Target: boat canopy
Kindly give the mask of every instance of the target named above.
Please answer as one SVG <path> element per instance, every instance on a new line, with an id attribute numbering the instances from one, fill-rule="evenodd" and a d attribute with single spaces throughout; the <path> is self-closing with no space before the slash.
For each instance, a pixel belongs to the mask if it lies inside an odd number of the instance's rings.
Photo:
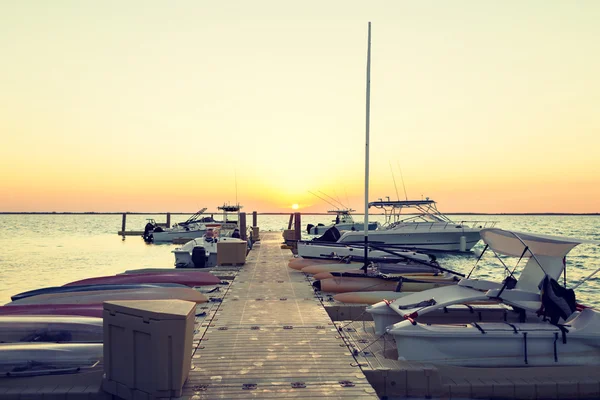
<path id="1" fill-rule="evenodd" d="M 584 243 L 600 245 L 600 241 L 537 234 L 509 231 L 496 228 L 481 229 L 480 233 L 483 240 L 489 247 L 497 253 L 509 256 L 522 257 L 531 257 L 532 253 L 536 256 L 558 257 L 562 258 L 578 245 Z M 527 246 L 529 251 L 525 252 Z"/>

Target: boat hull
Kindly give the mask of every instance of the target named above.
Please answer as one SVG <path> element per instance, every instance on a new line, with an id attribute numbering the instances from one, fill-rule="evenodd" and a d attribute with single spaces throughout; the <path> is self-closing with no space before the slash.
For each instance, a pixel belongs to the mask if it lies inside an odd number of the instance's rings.
<path id="1" fill-rule="evenodd" d="M 445 229 L 438 232 L 424 229 L 420 230 L 416 229 L 398 230 L 391 229 L 387 230 L 377 230 L 369 233 L 369 241 L 378 243 L 384 245 L 395 245 L 410 249 L 430 251 L 449 251 L 454 252 L 469 251 L 481 238 L 478 230 L 470 229 L 461 230 L 457 229 L 453 230 Z M 364 241 L 364 232 L 346 232 L 340 238 L 337 243 L 360 243 Z M 465 243 L 463 250 L 461 242 Z"/>
<path id="2" fill-rule="evenodd" d="M 427 325 L 418 323 L 414 325 L 407 321 L 399 323 L 388 329 L 388 333 L 394 336 L 397 346 L 399 359 L 403 360 L 475 367 L 513 367 L 536 366 L 577 365 L 600 365 L 600 339 L 597 312 L 589 310 L 594 314 L 592 323 L 582 327 L 575 321 L 571 319 L 565 341 L 559 328 L 546 322 L 508 323 L 483 323 L 459 325 Z M 583 311 L 577 318 L 582 318 Z"/>
<path id="3" fill-rule="evenodd" d="M 322 225 L 313 226 L 308 230 L 308 234 L 313 235 L 320 235 L 325 233 L 329 229 L 335 226 L 339 231 L 360 231 L 364 230 L 364 223 L 338 223 L 340 224 Z M 377 229 L 378 225 L 375 221 L 375 223 L 368 223 L 369 231 Z"/>
<path id="4" fill-rule="evenodd" d="M 394 280 L 387 280 L 379 278 L 361 277 L 336 277 L 315 281 L 312 285 L 323 292 L 332 293 L 358 292 L 363 291 L 395 291 L 398 287 L 399 282 Z M 438 281 L 434 280 L 430 281 L 418 281 L 402 282 L 400 291 L 405 292 L 419 292 L 443 286 L 451 285 L 457 283 L 454 281 L 441 279 Z"/>
<path id="5" fill-rule="evenodd" d="M 345 244 L 335 243 L 312 242 L 308 241 L 299 241 L 297 247 L 298 256 L 307 259 L 313 258 L 318 259 L 329 258 L 333 256 L 342 257 L 351 257 L 354 259 L 359 260 L 364 258 L 364 247 L 359 245 L 349 246 Z M 429 255 L 401 249 L 388 249 L 391 251 L 409 259 L 413 259 L 430 262 L 432 258 Z M 389 252 L 380 250 L 370 249 L 368 253 L 368 258 L 399 258 Z M 378 231 L 373 231 L 368 234 L 373 234 Z"/>

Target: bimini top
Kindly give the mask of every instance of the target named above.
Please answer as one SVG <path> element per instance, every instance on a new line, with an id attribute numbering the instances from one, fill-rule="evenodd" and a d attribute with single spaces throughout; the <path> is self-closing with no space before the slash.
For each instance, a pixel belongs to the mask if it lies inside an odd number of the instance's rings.
<path id="1" fill-rule="evenodd" d="M 494 228 L 481 229 L 480 234 L 484 242 L 497 253 L 510 256 L 521 257 L 531 257 L 531 252 L 537 256 L 563 257 L 578 245 L 584 243 L 600 245 L 600 241 L 564 237 L 534 234 L 521 232 L 510 231 Z M 526 246 L 529 248 L 530 252 L 524 252 Z"/>

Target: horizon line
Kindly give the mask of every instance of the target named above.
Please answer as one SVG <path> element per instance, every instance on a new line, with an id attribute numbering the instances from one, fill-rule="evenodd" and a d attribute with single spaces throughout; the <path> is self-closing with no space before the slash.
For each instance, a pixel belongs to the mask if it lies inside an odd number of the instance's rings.
<path id="1" fill-rule="evenodd" d="M 0 211 L 0 215 L 121 215 L 125 214 L 132 215 L 164 215 L 168 214 L 175 215 L 184 215 L 195 214 L 195 212 L 140 212 L 118 211 L 97 212 L 95 211 L 9 211 Z M 593 216 L 600 216 L 600 212 L 584 213 L 556 212 L 495 212 L 491 213 L 481 212 L 445 212 L 444 215 L 570 215 Z M 288 215 L 297 213 L 299 211 L 293 211 L 289 212 L 257 212 L 257 215 Z M 299 212 L 300 214 L 311 215 L 332 215 L 331 213 L 323 212 L 309 212 L 305 213 Z M 221 214 L 221 211 L 208 211 L 203 214 Z M 386 215 L 383 213 L 369 213 L 369 215 Z M 419 213 L 405 213 L 404 215 L 419 215 Z M 364 213 L 353 213 L 353 215 L 364 215 Z M 250 215 L 254 212 L 245 212 Z"/>

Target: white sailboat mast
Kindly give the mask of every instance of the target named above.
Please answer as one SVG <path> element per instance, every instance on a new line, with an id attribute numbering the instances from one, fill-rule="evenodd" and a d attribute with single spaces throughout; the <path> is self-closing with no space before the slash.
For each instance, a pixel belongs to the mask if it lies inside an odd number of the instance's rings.
<path id="1" fill-rule="evenodd" d="M 364 267 L 365 273 L 368 263 L 368 247 L 369 217 L 368 213 L 369 209 L 368 201 L 369 195 L 369 140 L 370 118 L 370 74 L 371 52 L 371 22 L 368 22 L 368 41 L 367 64 L 366 100 L 366 135 L 365 158 L 365 201 L 364 224 Z"/>

